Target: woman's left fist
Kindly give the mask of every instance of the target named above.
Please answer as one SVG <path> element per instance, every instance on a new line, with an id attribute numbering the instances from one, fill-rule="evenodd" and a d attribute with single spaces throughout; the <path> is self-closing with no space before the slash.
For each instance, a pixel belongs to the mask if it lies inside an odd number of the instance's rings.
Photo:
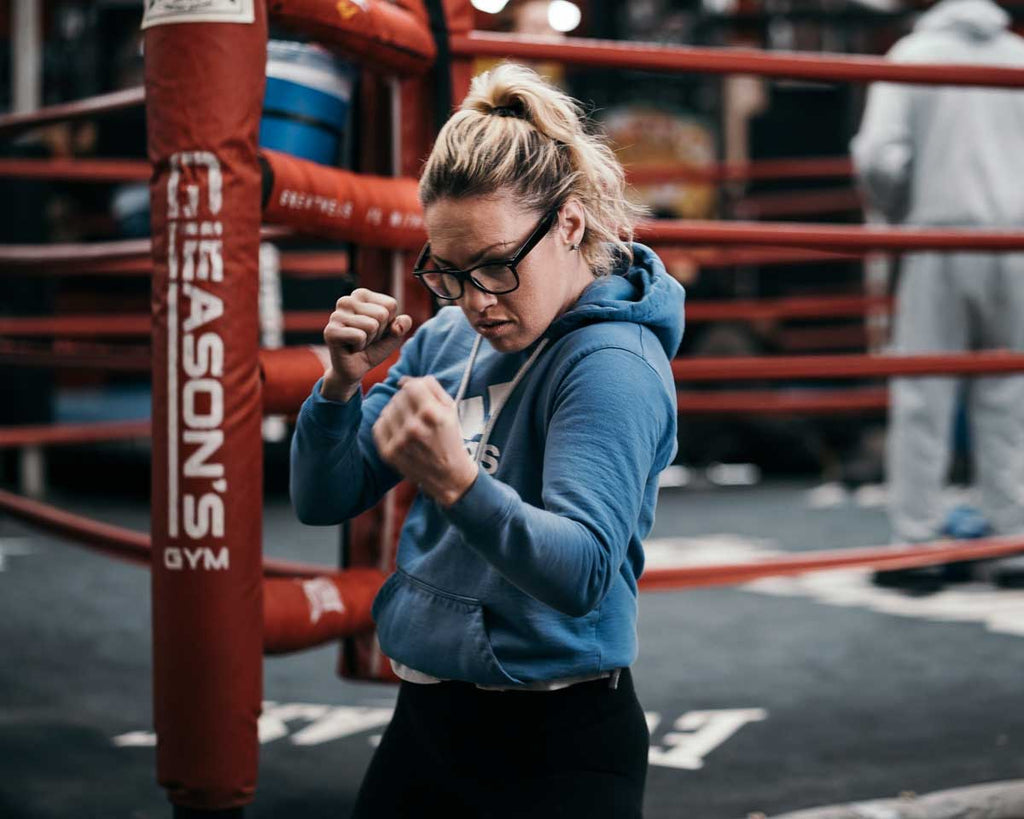
<path id="1" fill-rule="evenodd" d="M 408 479 L 418 484 L 423 492 L 445 507 L 455 503 L 472 485 L 478 474 L 478 467 L 468 454 L 463 441 L 456 404 L 432 375 L 420 378 L 404 377 L 399 381 L 399 390 L 385 407 L 373 427 L 374 440 L 382 459 Z"/>

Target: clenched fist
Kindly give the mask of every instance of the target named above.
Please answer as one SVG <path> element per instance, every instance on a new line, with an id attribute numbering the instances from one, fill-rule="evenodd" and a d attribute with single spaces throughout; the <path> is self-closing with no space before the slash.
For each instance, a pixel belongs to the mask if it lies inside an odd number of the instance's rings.
<path id="1" fill-rule="evenodd" d="M 478 476 L 478 467 L 465 450 L 455 401 L 446 393 L 433 376 L 420 378 L 403 377 L 399 382 L 400 389 L 384 408 L 373 427 L 374 441 L 382 458 L 405 477 L 418 485 L 424 493 L 445 507 L 455 503 L 472 485 Z"/>
<path id="2" fill-rule="evenodd" d="M 367 372 L 386 359 L 402 342 L 412 325 L 412 318 L 405 314 L 397 315 L 397 302 L 392 297 L 359 287 L 349 295 L 339 299 L 323 334 L 330 358 L 330 368 L 325 374 L 320 393 L 330 400 L 347 401 L 358 391 L 360 383 Z"/>

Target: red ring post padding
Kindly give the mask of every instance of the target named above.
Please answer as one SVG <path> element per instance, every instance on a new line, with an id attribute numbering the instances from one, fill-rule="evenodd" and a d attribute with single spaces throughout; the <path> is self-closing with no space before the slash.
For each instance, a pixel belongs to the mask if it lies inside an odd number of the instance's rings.
<path id="1" fill-rule="evenodd" d="M 433 64 L 436 47 L 428 25 L 425 9 L 421 2 L 407 2 L 392 3 L 385 0 L 268 0 L 268 11 L 273 22 L 299 31 L 329 47 L 336 48 L 345 58 L 356 58 L 361 66 L 380 72 L 406 75 L 425 73 Z"/>
<path id="2" fill-rule="evenodd" d="M 289 347 L 260 351 L 259 360 L 264 387 L 263 396 L 263 411 L 267 414 L 277 414 L 294 415 L 309 395 L 314 384 L 324 373 L 330 361 L 325 347 Z M 399 352 L 397 351 L 367 373 L 362 382 L 364 391 L 368 391 L 374 384 L 384 380 L 390 367 L 398 360 Z"/>
<path id="3" fill-rule="evenodd" d="M 153 485 L 152 489 L 154 718 L 157 737 L 157 777 L 177 807 L 217 812 L 242 806 L 254 799 L 258 762 L 258 724 L 262 695 L 263 613 L 261 543 L 262 474 L 261 391 L 258 364 L 258 264 L 261 181 L 256 142 L 263 97 L 267 34 L 264 0 L 254 0 L 254 22 L 164 22 L 145 30 L 148 157 L 155 170 L 151 185 L 153 282 Z"/>
<path id="4" fill-rule="evenodd" d="M 375 568 L 359 567 L 311 578 L 265 578 L 264 583 L 264 650 L 266 654 L 285 654 L 305 649 L 372 629 L 371 607 L 374 598 L 387 575 Z"/>
<path id="5" fill-rule="evenodd" d="M 264 156 L 270 168 L 273 184 L 264 212 L 267 222 L 282 224 L 323 237 L 339 238 L 366 246 L 393 249 L 418 250 L 425 239 L 421 206 L 418 199 L 416 180 L 411 178 L 390 178 L 360 174 L 345 170 L 331 168 L 274 151 L 265 151 Z"/>

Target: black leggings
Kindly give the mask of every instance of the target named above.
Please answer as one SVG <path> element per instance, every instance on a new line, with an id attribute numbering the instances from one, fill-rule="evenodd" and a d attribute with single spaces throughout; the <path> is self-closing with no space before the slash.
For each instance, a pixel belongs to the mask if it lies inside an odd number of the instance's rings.
<path id="1" fill-rule="evenodd" d="M 353 819 L 388 819 L 392 817 L 444 816 L 448 819 L 572 819 L 640 819 L 650 737 L 642 709 L 637 700 L 629 670 L 624 669 L 614 690 L 607 679 L 579 684 L 553 692 L 484 691 L 466 683 L 450 682 L 427 685 L 401 683 L 395 712 L 363 780 L 352 815 Z"/>

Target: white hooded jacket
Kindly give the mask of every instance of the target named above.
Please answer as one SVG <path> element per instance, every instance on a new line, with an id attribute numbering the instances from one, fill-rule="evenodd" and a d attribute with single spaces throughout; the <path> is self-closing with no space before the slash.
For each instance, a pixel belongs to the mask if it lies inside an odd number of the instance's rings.
<path id="1" fill-rule="evenodd" d="M 870 90 L 860 131 L 851 144 L 856 171 L 871 203 L 891 222 L 925 225 L 1006 226 L 1024 225 L 1024 90 L 876 83 Z M 1024 39 L 1009 31 L 1010 16 L 990 0 L 943 0 L 919 19 L 912 33 L 898 42 L 887 55 L 893 61 L 911 63 L 982 64 L 1024 67 Z"/>

